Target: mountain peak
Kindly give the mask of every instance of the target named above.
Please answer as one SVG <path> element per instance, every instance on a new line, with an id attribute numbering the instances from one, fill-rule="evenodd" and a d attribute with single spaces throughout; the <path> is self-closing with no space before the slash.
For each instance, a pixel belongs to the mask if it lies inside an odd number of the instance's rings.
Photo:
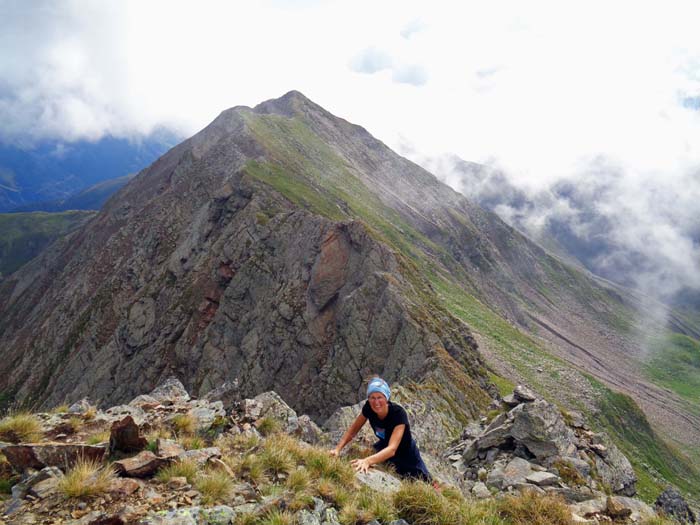
<path id="1" fill-rule="evenodd" d="M 326 111 L 317 104 L 312 101 L 300 92 L 296 90 L 292 90 L 277 99 L 271 99 L 263 102 L 254 107 L 254 111 L 258 113 L 271 114 L 278 114 L 288 116 L 293 116 L 299 113 L 304 113 L 310 110 L 317 111 Z"/>

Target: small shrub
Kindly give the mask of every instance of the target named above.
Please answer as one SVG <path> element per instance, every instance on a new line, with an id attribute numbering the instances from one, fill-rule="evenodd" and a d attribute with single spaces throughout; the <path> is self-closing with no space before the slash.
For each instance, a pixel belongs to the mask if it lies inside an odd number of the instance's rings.
<path id="1" fill-rule="evenodd" d="M 195 480 L 198 473 L 198 466 L 194 461 L 188 460 L 179 461 L 162 468 L 157 472 L 156 477 L 161 482 L 166 483 L 175 477 L 185 477 L 190 484 L 194 483 Z"/>
<path id="2" fill-rule="evenodd" d="M 104 493 L 108 488 L 111 481 L 117 477 L 115 471 L 111 468 L 93 460 L 79 460 L 66 474 L 58 483 L 58 490 L 66 496 L 70 498 L 74 498 Z"/>
<path id="3" fill-rule="evenodd" d="M 196 478 L 195 485 L 197 489 L 202 495 L 202 503 L 207 504 L 212 504 L 226 500 L 230 495 L 233 489 L 233 482 L 226 472 L 220 470 L 212 469 L 201 475 Z"/>
<path id="4" fill-rule="evenodd" d="M 281 432 L 281 425 L 279 421 L 271 417 L 267 416 L 257 421 L 255 425 L 260 434 L 266 437 Z"/>
<path id="5" fill-rule="evenodd" d="M 514 525 L 570 525 L 572 521 L 571 513 L 563 498 L 551 495 L 539 495 L 535 491 L 527 490 L 518 495 L 507 496 L 498 500 L 498 511 L 500 515 Z"/>
<path id="6" fill-rule="evenodd" d="M 173 428 L 175 432 L 179 435 L 183 434 L 187 435 L 191 435 L 195 433 L 196 429 L 196 420 L 192 415 L 188 413 L 189 414 L 179 414 L 172 418 L 172 422 Z"/>
<path id="7" fill-rule="evenodd" d="M 28 413 L 17 413 L 8 416 L 0 420 L 0 440 L 13 443 L 28 442 L 32 442 L 40 440 L 42 436 L 41 423 L 37 417 Z"/>

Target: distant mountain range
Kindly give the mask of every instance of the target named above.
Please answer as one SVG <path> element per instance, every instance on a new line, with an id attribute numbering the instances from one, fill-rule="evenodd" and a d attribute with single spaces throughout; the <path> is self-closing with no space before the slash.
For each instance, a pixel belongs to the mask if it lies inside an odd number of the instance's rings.
<path id="1" fill-rule="evenodd" d="M 26 148 L 0 143 L 0 212 L 17 211 L 61 211 L 73 206 L 83 209 L 87 206 L 99 206 L 104 201 L 100 195 L 125 182 L 124 176 L 136 174 L 181 140 L 174 134 L 164 129 L 136 141 L 108 136 L 96 142 L 81 141 L 72 143 L 45 141 Z M 82 190 L 111 179 L 118 180 L 88 195 L 77 196 Z"/>

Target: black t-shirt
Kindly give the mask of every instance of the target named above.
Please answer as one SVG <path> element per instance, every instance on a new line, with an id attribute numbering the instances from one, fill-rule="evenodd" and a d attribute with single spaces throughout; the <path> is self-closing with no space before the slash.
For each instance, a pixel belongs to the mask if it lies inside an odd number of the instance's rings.
<path id="1" fill-rule="evenodd" d="M 380 441 L 378 449 L 384 448 L 388 446 L 394 428 L 399 425 L 405 425 L 405 429 L 400 443 L 395 456 L 411 455 L 411 444 L 412 440 L 409 423 L 406 411 L 400 405 L 388 402 L 388 415 L 382 420 L 377 415 L 371 408 L 367 401 L 362 408 L 362 415 L 367 418 L 376 436 Z"/>

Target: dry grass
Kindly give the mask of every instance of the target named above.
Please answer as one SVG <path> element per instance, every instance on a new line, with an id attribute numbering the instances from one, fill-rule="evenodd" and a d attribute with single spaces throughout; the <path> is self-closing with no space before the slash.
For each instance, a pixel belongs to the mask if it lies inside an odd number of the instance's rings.
<path id="1" fill-rule="evenodd" d="M 185 450 L 193 450 L 200 449 L 205 447 L 205 443 L 203 439 L 197 436 L 188 435 L 179 437 L 177 441 Z"/>
<path id="2" fill-rule="evenodd" d="M 310 486 L 311 482 L 311 478 L 307 470 L 303 468 L 297 468 L 296 470 L 292 471 L 286 481 L 286 485 L 289 489 L 295 493 L 300 493 L 306 491 Z"/>
<path id="3" fill-rule="evenodd" d="M 110 430 L 104 430 L 97 433 L 90 435 L 87 439 L 87 444 L 92 445 L 101 444 L 99 443 L 109 442 L 110 436 Z"/>
<path id="4" fill-rule="evenodd" d="M 398 519 L 398 515 L 392 501 L 391 497 L 376 491 L 364 487 L 353 495 L 351 499 L 342 509 L 339 516 L 340 522 L 344 525 L 364 524 L 376 520 L 383 524 Z"/>
<path id="5" fill-rule="evenodd" d="M 295 525 L 296 521 L 294 516 L 291 512 L 287 511 L 283 511 L 278 509 L 274 509 L 269 511 L 255 522 L 259 525 Z"/>
<path id="6" fill-rule="evenodd" d="M 194 461 L 188 460 L 183 461 L 179 461 L 171 464 L 160 469 L 156 475 L 156 478 L 165 484 L 175 477 L 185 477 L 190 484 L 194 483 L 198 473 L 198 466 Z"/>
<path id="7" fill-rule="evenodd" d="M 281 432 L 281 423 L 277 419 L 267 416 L 262 418 L 255 423 L 255 425 L 260 434 L 266 437 Z"/>
<path id="8" fill-rule="evenodd" d="M 572 521 L 571 512 L 562 497 L 548 495 L 540 495 L 533 491 L 527 490 L 519 495 L 507 496 L 498 500 L 497 506 L 499 515 L 514 525 L 570 525 Z"/>
<path id="9" fill-rule="evenodd" d="M 116 473 L 110 466 L 106 466 L 99 462 L 91 460 L 79 460 L 66 474 L 58 483 L 58 490 L 63 493 L 66 497 L 72 498 L 100 494 L 106 492 L 111 481 L 116 478 Z"/>
<path id="10" fill-rule="evenodd" d="M 29 413 L 22 412 L 10 415 L 0 420 L 0 441 L 5 441 L 13 443 L 32 442 L 40 440 L 42 437 L 41 423 L 37 417 Z"/>
<path id="11" fill-rule="evenodd" d="M 174 431 L 177 435 L 193 435 L 196 431 L 196 420 L 191 414 L 187 413 L 188 414 L 179 414 L 173 417 L 171 421 L 172 426 Z"/>
<path id="12" fill-rule="evenodd" d="M 69 409 L 69 405 L 67 404 L 62 404 L 57 406 L 56 406 L 50 410 L 50 413 L 55 414 L 67 413 Z"/>
<path id="13" fill-rule="evenodd" d="M 202 504 L 209 505 L 226 501 L 229 499 L 233 489 L 233 481 L 224 470 L 211 469 L 196 477 L 195 482 L 196 489 L 202 494 Z"/>

